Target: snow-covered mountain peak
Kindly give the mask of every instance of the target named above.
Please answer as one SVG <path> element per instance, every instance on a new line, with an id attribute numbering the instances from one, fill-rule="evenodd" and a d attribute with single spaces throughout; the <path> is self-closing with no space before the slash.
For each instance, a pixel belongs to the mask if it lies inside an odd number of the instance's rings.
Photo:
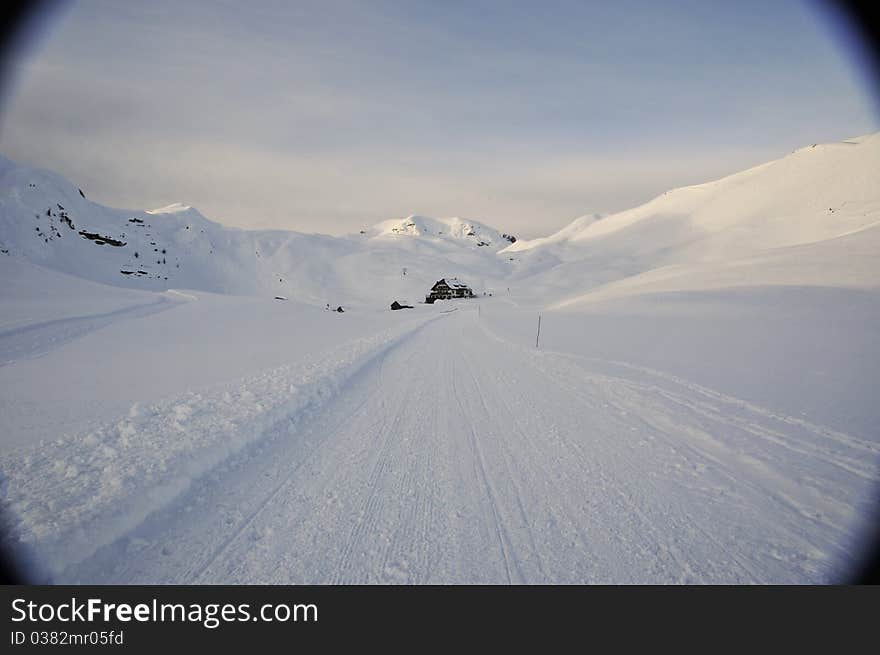
<path id="1" fill-rule="evenodd" d="M 549 237 L 519 242 L 507 248 L 507 252 L 520 252 L 539 249 L 610 247 L 611 242 L 621 241 L 621 248 L 631 255 L 651 249 L 668 253 L 678 252 L 677 259 L 730 257 L 773 248 L 820 241 L 862 229 L 880 219 L 880 204 L 877 200 L 877 172 L 880 168 L 880 132 L 838 142 L 805 146 L 783 157 L 710 182 L 670 190 L 641 205 L 598 220 L 580 218 Z"/>
<path id="2" fill-rule="evenodd" d="M 476 289 L 486 289 L 507 273 L 506 261 L 494 255 L 506 242 L 495 230 L 473 221 L 415 216 L 383 222 L 363 234 L 336 237 L 279 230 L 241 230 L 210 221 L 188 204 L 176 203 L 148 211 L 110 208 L 90 201 L 80 189 L 57 175 L 0 160 L 0 256 L 20 258 L 50 269 L 103 284 L 147 290 L 188 289 L 240 295 L 282 296 L 321 306 L 366 304 L 384 306 L 396 299 L 420 298 L 444 274 L 462 275 L 473 281 Z"/>
<path id="3" fill-rule="evenodd" d="M 410 215 L 402 219 L 391 219 L 378 223 L 365 232 L 370 238 L 380 238 L 406 236 L 450 240 L 461 240 L 479 247 L 487 247 L 492 250 L 497 250 L 515 241 L 515 237 L 501 233 L 491 227 L 476 221 L 457 217 L 435 218 L 418 215 Z"/>

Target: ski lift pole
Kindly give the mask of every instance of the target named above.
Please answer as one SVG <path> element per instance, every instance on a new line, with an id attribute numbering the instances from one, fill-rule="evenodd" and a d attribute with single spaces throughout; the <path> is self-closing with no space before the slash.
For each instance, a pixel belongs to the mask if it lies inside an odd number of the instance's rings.
<path id="1" fill-rule="evenodd" d="M 539 346 L 540 329 L 541 325 L 541 316 L 539 313 L 537 326 L 536 343 L 536 350 Z"/>

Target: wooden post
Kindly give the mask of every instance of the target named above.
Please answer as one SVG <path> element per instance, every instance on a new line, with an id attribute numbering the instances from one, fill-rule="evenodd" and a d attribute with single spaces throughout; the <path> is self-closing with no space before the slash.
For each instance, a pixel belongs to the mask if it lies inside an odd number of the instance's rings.
<path id="1" fill-rule="evenodd" d="M 538 320 L 537 328 L 536 341 L 536 350 L 539 346 L 540 329 L 541 325 L 541 316 L 539 313 Z"/>

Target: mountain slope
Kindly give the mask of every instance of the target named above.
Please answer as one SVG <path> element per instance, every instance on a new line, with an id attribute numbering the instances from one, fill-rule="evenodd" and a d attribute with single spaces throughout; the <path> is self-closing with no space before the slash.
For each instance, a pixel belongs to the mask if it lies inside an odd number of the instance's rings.
<path id="1" fill-rule="evenodd" d="M 869 262 L 876 239 L 866 232 L 880 223 L 880 194 L 876 180 L 880 165 L 880 133 L 841 142 L 805 147 L 782 158 L 709 183 L 672 190 L 639 207 L 605 217 L 585 215 L 548 237 L 524 241 L 477 222 L 458 218 L 430 218 L 416 215 L 383 221 L 356 234 L 334 237 L 285 231 L 248 231 L 226 227 L 205 218 L 194 208 L 178 203 L 150 211 L 113 210 L 90 201 L 75 187 L 58 176 L 0 160 L 0 251 L 55 270 L 101 283 L 157 291 L 180 287 L 226 294 L 280 296 L 319 305 L 387 306 L 392 300 L 419 301 L 434 281 L 446 276 L 462 277 L 479 294 L 509 289 L 522 303 L 562 304 L 598 297 L 594 292 L 648 292 L 655 282 L 665 289 L 673 277 L 680 288 L 699 288 L 713 280 L 723 285 L 803 282 L 812 256 L 822 261 L 826 284 L 867 284 L 874 276 Z M 845 247 L 831 242 L 850 234 Z"/>
<path id="2" fill-rule="evenodd" d="M 418 217 L 386 221 L 358 234 L 340 237 L 284 231 L 248 231 L 226 227 L 205 218 L 196 209 L 177 203 L 156 210 L 134 211 L 108 208 L 87 200 L 80 190 L 53 173 L 18 166 L 4 159 L 0 163 L 0 248 L 3 254 L 22 257 L 41 266 L 96 282 L 145 290 L 183 288 L 238 295 L 280 295 L 320 305 L 354 304 L 385 305 L 396 299 L 418 300 L 436 279 L 454 274 L 464 278 L 479 291 L 492 287 L 492 280 L 506 276 L 505 260 L 494 254 L 511 241 L 491 228 L 472 221 Z"/>
<path id="3" fill-rule="evenodd" d="M 713 182 L 669 191 L 644 205 L 597 220 L 591 217 L 580 219 L 548 238 L 514 243 L 500 254 L 517 258 L 518 277 L 529 278 L 535 292 L 558 299 L 583 294 L 599 286 L 659 270 L 674 269 L 679 275 L 685 268 L 700 272 L 782 249 L 824 243 L 880 225 L 880 193 L 877 182 L 880 165 L 880 133 L 841 142 L 810 146 L 779 159 Z M 824 273 L 833 276 L 836 264 L 845 269 L 850 263 L 845 252 L 834 246 L 837 258 Z M 760 270 L 754 268 L 740 278 L 748 285 L 766 282 Z M 796 274 L 786 278 L 786 283 L 796 282 Z M 777 266 L 774 277 L 781 279 Z M 861 236 L 849 240 L 856 244 Z"/>
<path id="4" fill-rule="evenodd" d="M 877 174 L 880 169 L 880 132 L 836 143 L 818 144 L 797 150 L 785 157 L 712 182 L 671 190 L 643 205 L 601 219 L 597 216 L 581 217 L 550 237 L 528 241 L 521 240 L 507 248 L 505 252 L 520 252 L 551 244 L 578 246 L 634 228 L 649 229 L 648 224 L 662 223 L 669 228 L 657 243 L 656 247 L 686 246 L 699 241 L 699 248 L 685 249 L 691 256 L 707 259 L 776 247 L 823 240 L 861 229 L 880 219 L 880 195 L 877 191 Z M 685 220 L 695 233 L 688 239 L 677 239 L 673 223 Z"/>

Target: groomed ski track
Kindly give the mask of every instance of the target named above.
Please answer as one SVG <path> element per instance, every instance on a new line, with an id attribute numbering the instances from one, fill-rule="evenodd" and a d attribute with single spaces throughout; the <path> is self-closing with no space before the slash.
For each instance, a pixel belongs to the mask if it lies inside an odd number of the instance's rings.
<path id="1" fill-rule="evenodd" d="M 485 328 L 475 306 L 462 303 L 459 309 L 426 323 L 375 356 L 309 417 L 277 421 L 264 437 L 197 480 L 187 491 L 118 540 L 64 570 L 53 582 L 129 583 L 809 583 L 835 581 L 839 571 L 853 563 L 854 527 L 870 488 L 878 481 L 878 445 L 801 420 L 777 414 L 683 380 L 621 363 L 590 361 L 506 341 Z"/>

